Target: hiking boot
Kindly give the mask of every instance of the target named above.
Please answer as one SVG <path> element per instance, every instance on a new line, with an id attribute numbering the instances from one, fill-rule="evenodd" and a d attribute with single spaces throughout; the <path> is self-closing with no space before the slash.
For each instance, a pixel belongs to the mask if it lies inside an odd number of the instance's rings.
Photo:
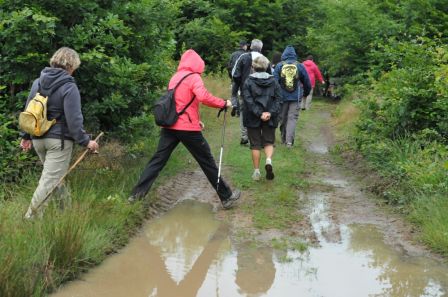
<path id="1" fill-rule="evenodd" d="M 128 202 L 132 204 L 133 203 L 137 202 L 137 201 L 142 199 L 144 195 L 135 194 L 131 194 L 133 195 L 129 196 L 127 200 L 128 200 Z"/>
<path id="2" fill-rule="evenodd" d="M 252 175 L 252 179 L 255 181 L 259 181 L 261 177 L 261 174 L 259 170 L 255 170 Z"/>
<path id="3" fill-rule="evenodd" d="M 247 143 L 249 142 L 248 139 L 241 138 L 240 144 L 243 145 L 249 144 Z"/>
<path id="4" fill-rule="evenodd" d="M 266 162 L 265 168 L 266 172 L 266 179 L 269 180 L 273 180 L 275 176 L 274 176 L 272 163 L 271 159 L 267 159 Z"/>
<path id="5" fill-rule="evenodd" d="M 241 194 L 240 190 L 236 189 L 232 192 L 232 195 L 226 200 L 222 202 L 223 208 L 225 209 L 229 209 L 233 207 L 238 199 L 240 198 Z"/>

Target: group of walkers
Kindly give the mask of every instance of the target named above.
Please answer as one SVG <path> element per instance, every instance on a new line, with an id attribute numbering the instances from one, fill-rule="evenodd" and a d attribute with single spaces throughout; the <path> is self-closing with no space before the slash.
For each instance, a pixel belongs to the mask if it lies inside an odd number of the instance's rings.
<path id="1" fill-rule="evenodd" d="M 240 117 L 241 140 L 240 144 L 244 145 L 249 143 L 251 151 L 254 170 L 252 176 L 252 180 L 260 180 L 261 176 L 260 169 L 261 150 L 263 149 L 266 155 L 265 168 L 267 180 L 272 180 L 275 176 L 273 171 L 272 158 L 274 152 L 275 136 L 275 131 L 280 123 L 281 143 L 291 149 L 294 144 L 295 131 L 300 110 L 308 110 L 311 105 L 312 95 L 316 80 L 325 83 L 317 66 L 313 61 L 313 57 L 309 55 L 303 63 L 299 63 L 295 49 L 289 45 L 285 48 L 280 58 L 274 55 L 272 65 L 267 58 L 261 54 L 263 44 L 261 40 L 255 39 L 250 43 L 250 52 L 245 52 L 246 42 L 240 42 L 240 49 L 232 54 L 228 64 L 229 75 L 232 80 L 232 94 L 231 94 L 233 109 L 232 115 Z"/>
<path id="2" fill-rule="evenodd" d="M 247 51 L 248 44 L 242 41 L 240 50 L 232 54 L 229 64 L 229 75 L 232 80 L 231 101 L 213 96 L 205 87 L 201 76 L 205 68 L 205 64 L 201 57 L 192 49 L 186 51 L 181 57 L 176 73 L 171 78 L 167 88 L 174 89 L 174 97 L 178 119 L 173 125 L 162 127 L 157 150 L 146 166 L 128 198 L 131 203 L 144 198 L 172 153 L 180 142 L 184 145 L 196 160 L 212 186 L 216 191 L 224 209 L 232 208 L 241 195 L 240 190 L 231 188 L 221 176 L 208 144 L 201 131 L 204 126 L 200 118 L 199 107 L 201 103 L 210 107 L 225 110 L 232 108 L 231 115 L 239 117 L 241 129 L 241 145 L 249 144 L 251 151 L 254 169 L 252 176 L 254 180 L 261 180 L 260 165 L 262 148 L 266 156 L 265 167 L 267 180 L 274 179 L 272 160 L 274 149 L 276 128 L 280 125 L 282 143 L 291 148 L 294 143 L 295 128 L 302 98 L 309 98 L 303 109 L 309 109 L 315 78 L 324 82 L 317 67 L 310 58 L 302 64 L 298 62 L 297 54 L 292 46 L 287 46 L 281 56 L 281 60 L 272 65 L 267 58 L 261 54 L 263 43 L 255 38 L 250 45 L 250 51 Z M 42 135 L 35 135 L 31 133 L 22 133 L 20 147 L 25 151 L 29 151 L 33 146 L 43 164 L 43 170 L 37 187 L 34 192 L 25 218 L 41 217 L 47 204 L 49 195 L 62 206 L 70 202 L 70 194 L 62 180 L 69 168 L 74 142 L 94 152 L 100 147 L 84 130 L 80 93 L 72 75 L 81 64 L 78 53 L 71 48 L 63 47 L 56 51 L 50 60 L 50 67 L 43 68 L 39 78 L 34 81 L 26 105 L 25 110 L 39 94 L 48 98 L 45 109 L 47 118 L 51 123 L 47 132 Z"/>

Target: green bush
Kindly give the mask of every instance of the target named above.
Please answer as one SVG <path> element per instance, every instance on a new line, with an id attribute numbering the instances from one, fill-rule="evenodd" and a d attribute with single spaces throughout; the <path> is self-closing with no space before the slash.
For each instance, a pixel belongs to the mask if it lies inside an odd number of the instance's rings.
<path id="1" fill-rule="evenodd" d="M 388 47 L 389 51 L 384 54 L 396 57 L 391 71 L 385 73 L 376 81 L 372 85 L 372 91 L 366 99 L 360 102 L 362 111 L 361 120 L 358 126 L 361 133 L 375 134 L 381 137 L 394 138 L 401 137 L 429 129 L 439 136 L 439 140 L 446 139 L 448 120 L 448 106 L 447 102 L 448 96 L 446 89 L 448 84 L 447 67 L 447 47 L 430 40 L 424 38 L 411 42 L 401 42 L 396 46 Z"/>
<path id="2" fill-rule="evenodd" d="M 165 84 L 173 69 L 170 57 L 173 50 L 173 25 L 171 21 L 176 15 L 176 8 L 167 1 L 145 0 L 133 1 L 104 1 L 98 2 L 82 1 L 28 1 L 19 4 L 15 1 L 3 1 L 0 5 L 0 25 L 1 61 L 0 80 L 6 84 L 5 94 L 9 94 L 8 102 L 20 102 L 9 106 L 3 106 L 2 112 L 15 112 L 24 105 L 24 96 L 16 96 L 22 91 L 27 92 L 32 81 L 39 76 L 40 70 L 48 65 L 49 58 L 56 49 L 62 46 L 69 46 L 80 52 L 82 65 L 75 74 L 81 92 L 87 127 L 91 129 L 103 129 L 115 133 L 122 122 L 130 117 L 140 115 L 152 102 L 158 89 Z"/>
<path id="3" fill-rule="evenodd" d="M 3 184 L 17 181 L 24 173 L 28 172 L 27 168 L 31 168 L 37 159 L 34 155 L 22 152 L 19 146 L 20 142 L 18 138 L 17 128 L 17 118 L 11 115 L 0 113 L 0 183 Z M 4 187 L 2 187 L 0 191 L 0 200 L 6 199 L 6 195 Z M 0 110 L 4 109 L 5 102 L 0 93 Z"/>

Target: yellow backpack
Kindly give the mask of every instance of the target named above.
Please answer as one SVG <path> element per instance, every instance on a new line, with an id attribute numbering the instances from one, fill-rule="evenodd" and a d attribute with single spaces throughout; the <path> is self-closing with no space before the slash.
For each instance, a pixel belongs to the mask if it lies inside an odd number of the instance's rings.
<path id="1" fill-rule="evenodd" d="M 40 81 L 38 91 L 35 96 L 31 99 L 26 107 L 25 111 L 21 112 L 19 116 L 19 126 L 21 130 L 33 136 L 42 136 L 56 123 L 56 119 L 48 120 L 47 117 L 47 103 L 49 96 L 61 86 L 64 84 L 74 80 L 71 78 L 60 82 L 55 86 L 53 88 L 52 92 L 47 96 L 43 96 L 40 92 Z"/>
<path id="2" fill-rule="evenodd" d="M 48 96 L 42 96 L 39 92 L 31 99 L 26 108 L 25 111 L 21 112 L 19 116 L 19 125 L 20 129 L 29 134 L 33 136 L 41 136 L 47 132 L 50 128 L 50 127 L 56 123 L 56 119 L 49 121 L 47 118 L 47 106 Z"/>

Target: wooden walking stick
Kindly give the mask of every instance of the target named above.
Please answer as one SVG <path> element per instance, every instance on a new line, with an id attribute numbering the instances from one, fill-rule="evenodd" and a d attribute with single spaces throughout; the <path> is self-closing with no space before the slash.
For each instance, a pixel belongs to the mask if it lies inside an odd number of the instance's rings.
<path id="1" fill-rule="evenodd" d="M 35 207 L 31 207 L 31 216 L 32 216 L 37 213 L 37 210 L 45 203 L 56 188 L 60 186 L 60 185 L 69 173 L 82 161 L 90 149 L 87 148 L 73 164 L 68 170 L 59 180 L 53 188 L 48 192 L 43 200 Z M 104 135 L 104 132 L 102 132 L 95 138 L 94 142 L 98 142 L 100 138 Z"/>

